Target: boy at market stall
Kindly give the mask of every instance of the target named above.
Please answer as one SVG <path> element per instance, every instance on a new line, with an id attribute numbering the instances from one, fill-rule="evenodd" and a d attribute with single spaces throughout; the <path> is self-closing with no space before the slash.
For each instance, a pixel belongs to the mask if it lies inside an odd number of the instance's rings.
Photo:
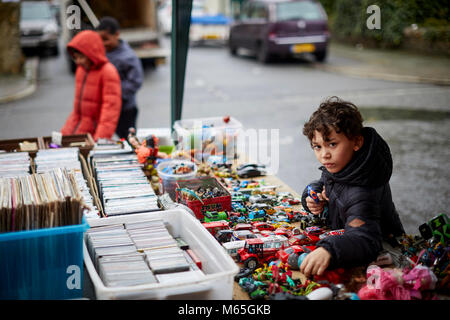
<path id="1" fill-rule="evenodd" d="M 393 168 L 391 153 L 387 144 L 374 128 L 363 126 L 363 119 L 358 109 L 354 104 L 342 100 L 337 97 L 331 97 L 322 103 L 304 126 L 303 134 L 308 137 L 317 160 L 323 165 L 319 168 L 322 172 L 320 180 L 312 182 L 310 186 L 317 193 L 319 200 L 317 204 L 309 195 L 306 187 L 302 197 L 302 203 L 305 210 L 315 215 L 325 214 L 326 224 L 335 230 L 345 228 L 344 235 L 328 237 L 319 241 L 316 249 L 307 255 L 300 266 L 300 271 L 306 275 L 321 275 L 326 269 L 347 268 L 366 265 L 374 261 L 382 249 L 382 240 L 391 239 L 404 233 L 403 227 L 393 202 L 389 182 Z"/>
<path id="2" fill-rule="evenodd" d="M 98 25 L 97 30 L 103 41 L 106 51 L 107 58 L 117 69 L 121 80 L 122 94 L 122 109 L 116 131 L 117 135 L 121 138 L 127 138 L 129 128 L 136 128 L 136 122 L 138 111 L 136 99 L 136 95 L 143 82 L 143 70 L 141 62 L 134 51 L 125 40 L 120 39 L 120 26 L 117 20 L 112 17 L 103 17 Z"/>
<path id="3" fill-rule="evenodd" d="M 87 30 L 79 32 L 68 44 L 67 48 L 72 58 L 77 65 L 75 76 L 75 85 L 74 106 L 72 111 L 61 130 L 62 135 L 81 134 L 90 133 L 96 142 L 100 138 L 111 139 L 116 129 L 121 109 L 121 85 L 119 75 L 116 69 L 108 60 L 105 54 L 105 50 L 101 38 L 95 31 Z"/>

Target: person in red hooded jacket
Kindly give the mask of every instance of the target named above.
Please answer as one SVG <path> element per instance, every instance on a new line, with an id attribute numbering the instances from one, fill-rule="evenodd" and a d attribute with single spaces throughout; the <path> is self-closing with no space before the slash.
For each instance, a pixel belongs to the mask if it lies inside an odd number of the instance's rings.
<path id="1" fill-rule="evenodd" d="M 75 89 L 74 106 L 73 110 L 66 121 L 60 132 L 65 135 L 90 133 L 96 141 L 100 138 L 111 139 L 116 129 L 121 110 L 121 84 L 119 74 L 113 64 L 109 62 L 106 56 L 105 49 L 101 38 L 95 31 L 87 30 L 79 33 L 68 43 L 67 48 L 72 57 L 77 65 L 75 77 Z"/>

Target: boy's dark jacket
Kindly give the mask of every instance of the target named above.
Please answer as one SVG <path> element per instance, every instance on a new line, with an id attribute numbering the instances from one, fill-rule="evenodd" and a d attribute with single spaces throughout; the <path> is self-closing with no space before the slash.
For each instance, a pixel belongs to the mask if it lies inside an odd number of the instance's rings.
<path id="1" fill-rule="evenodd" d="M 325 248 L 331 255 L 329 269 L 351 267 L 364 265 L 376 260 L 378 254 L 382 249 L 382 239 L 392 235 L 397 236 L 403 234 L 404 230 L 393 202 L 389 182 L 392 172 L 392 158 L 388 145 L 373 128 L 365 127 L 363 131 L 364 143 L 361 149 L 356 152 L 353 158 L 345 168 L 336 174 L 329 173 L 324 166 L 320 168 L 322 175 L 319 181 L 315 181 L 311 185 L 316 192 L 321 192 L 324 185 L 326 194 L 329 199 L 328 208 L 327 224 L 333 229 L 346 229 L 343 236 L 332 236 L 319 241 L 317 245 Z M 363 226 L 353 227 L 349 225 L 355 218 L 364 221 Z M 309 211 L 306 205 L 307 189 L 302 194 L 302 203 L 305 209 Z"/>

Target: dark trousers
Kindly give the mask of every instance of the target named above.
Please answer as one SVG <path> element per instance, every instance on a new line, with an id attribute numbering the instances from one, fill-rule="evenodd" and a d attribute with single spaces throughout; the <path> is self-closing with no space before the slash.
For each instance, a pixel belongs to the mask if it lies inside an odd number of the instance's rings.
<path id="1" fill-rule="evenodd" d="M 138 111 L 137 107 L 132 107 L 134 108 L 122 109 L 121 112 L 119 120 L 116 130 L 117 135 L 121 138 L 127 138 L 128 134 L 128 131 L 130 127 L 136 128 L 136 122 Z"/>

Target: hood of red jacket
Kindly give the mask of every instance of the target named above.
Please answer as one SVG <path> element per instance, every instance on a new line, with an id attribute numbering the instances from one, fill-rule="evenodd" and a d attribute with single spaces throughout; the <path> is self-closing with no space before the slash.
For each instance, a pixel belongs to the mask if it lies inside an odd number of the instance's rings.
<path id="1" fill-rule="evenodd" d="M 97 32 L 90 30 L 80 31 L 67 45 L 68 50 L 72 48 L 81 52 L 91 60 L 93 64 L 93 68 L 96 68 L 102 65 L 108 61 L 105 50 L 102 40 L 100 36 Z"/>

